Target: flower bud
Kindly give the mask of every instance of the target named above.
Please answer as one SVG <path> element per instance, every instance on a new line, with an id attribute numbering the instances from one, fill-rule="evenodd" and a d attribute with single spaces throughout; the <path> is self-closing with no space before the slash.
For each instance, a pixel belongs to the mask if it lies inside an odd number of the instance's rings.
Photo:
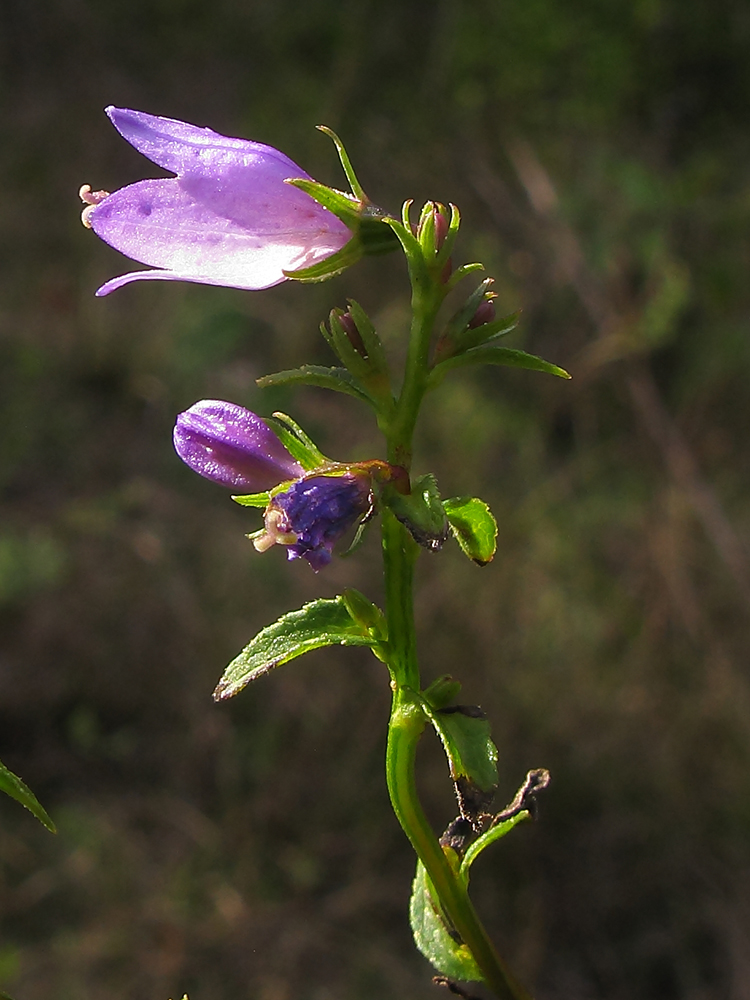
<path id="1" fill-rule="evenodd" d="M 177 417 L 173 438 L 175 448 L 180 458 L 194 471 L 205 478 L 245 494 L 267 491 L 280 483 L 303 475 L 304 471 L 265 422 L 249 410 L 229 402 L 214 400 L 202 400 Z"/>

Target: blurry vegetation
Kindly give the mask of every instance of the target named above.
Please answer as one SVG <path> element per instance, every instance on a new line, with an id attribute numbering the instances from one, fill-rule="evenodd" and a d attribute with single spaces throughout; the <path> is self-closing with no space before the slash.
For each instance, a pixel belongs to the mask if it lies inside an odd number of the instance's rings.
<path id="1" fill-rule="evenodd" d="M 750 994 L 750 578 L 748 574 L 750 307 L 750 8 L 739 0 L 474 0 L 103 0 L 10 1 L 0 8 L 1 230 L 0 279 L 0 758 L 31 785 L 60 828 L 54 839 L 10 799 L 0 802 L 0 988 L 24 1000 L 162 1000 L 189 992 L 192 1000 L 337 1000 L 435 996 L 427 967 L 410 945 L 406 909 L 413 860 L 387 805 L 381 762 L 389 692 L 382 667 L 362 651 L 331 650 L 279 671 L 224 707 L 209 699 L 224 664 L 261 626 L 313 596 L 353 585 L 375 597 L 376 540 L 318 577 L 274 551 L 260 558 L 242 538 L 257 522 L 178 463 L 169 444 L 174 414 L 202 397 L 225 397 L 265 413 L 287 408 L 334 457 L 372 457 L 376 439 L 368 416 L 353 401 L 314 390 L 260 392 L 255 377 L 303 362 L 330 363 L 316 327 L 331 307 L 356 296 L 394 346 L 404 321 L 406 284 L 397 258 L 366 261 L 331 283 L 251 294 L 200 286 L 139 285 L 95 301 L 94 288 L 129 266 L 80 227 L 75 193 L 82 182 L 109 189 L 158 172 L 116 136 L 100 109 L 112 102 L 276 144 L 324 182 L 342 183 L 332 147 L 312 126 L 323 121 L 342 135 L 370 197 L 393 210 L 407 197 L 457 202 L 465 219 L 459 254 L 486 262 L 505 310 L 524 309 L 514 343 L 567 367 L 572 383 L 514 370 L 454 373 L 426 409 L 418 470 L 434 469 L 445 495 L 472 492 L 488 500 L 501 526 L 496 561 L 479 571 L 451 547 L 420 565 L 421 651 L 427 677 L 453 671 L 492 717 L 508 799 L 529 767 L 547 766 L 554 776 L 535 827 L 519 830 L 476 864 L 475 895 L 504 951 L 543 1000 L 745 1000 Z M 437 827 L 453 816 L 443 760 L 425 744 L 423 789 Z"/>

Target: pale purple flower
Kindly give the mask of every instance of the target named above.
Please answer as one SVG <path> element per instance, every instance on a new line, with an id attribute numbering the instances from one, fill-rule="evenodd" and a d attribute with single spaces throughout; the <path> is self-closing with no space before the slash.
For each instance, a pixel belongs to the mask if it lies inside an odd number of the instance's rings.
<path id="1" fill-rule="evenodd" d="M 266 288 L 286 280 L 285 272 L 312 266 L 340 250 L 352 237 L 352 232 L 334 215 L 285 179 L 311 178 L 282 153 L 269 146 L 246 140 L 226 137 L 205 128 L 136 111 L 109 107 L 105 111 L 123 137 L 153 162 L 177 175 L 173 178 L 144 180 L 109 194 L 82 188 L 85 221 L 103 240 L 127 256 L 155 268 L 128 273 L 104 283 L 95 294 L 104 295 L 129 282 L 142 279 L 180 280 L 248 289 Z"/>
<path id="2" fill-rule="evenodd" d="M 300 477 L 304 471 L 265 422 L 249 410 L 229 402 L 203 399 L 178 416 L 174 430 L 174 446 L 180 458 L 193 470 L 205 478 L 245 494 L 264 492 L 284 481 Z"/>

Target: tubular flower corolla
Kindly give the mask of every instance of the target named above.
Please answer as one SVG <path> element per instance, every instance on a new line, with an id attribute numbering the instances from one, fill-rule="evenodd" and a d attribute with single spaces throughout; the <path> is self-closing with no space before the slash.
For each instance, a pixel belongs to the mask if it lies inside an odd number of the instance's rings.
<path id="1" fill-rule="evenodd" d="M 368 513 L 372 506 L 371 482 L 368 474 L 350 472 L 345 474 L 315 475 L 296 481 L 286 490 L 275 495 L 265 512 L 265 530 L 254 538 L 254 546 L 260 551 L 264 551 L 276 543 L 286 545 L 289 560 L 304 557 L 316 572 L 331 562 L 334 543 L 362 517 Z"/>
<path id="2" fill-rule="evenodd" d="M 267 491 L 284 481 L 298 478 L 304 471 L 265 422 L 250 411 L 232 403 L 214 400 L 202 400 L 177 416 L 173 438 L 177 454 L 191 469 L 205 478 L 245 494 Z"/>
<path id="3" fill-rule="evenodd" d="M 80 191 L 85 204 L 83 223 L 93 229 L 100 238 L 127 256 L 155 268 L 124 274 L 105 283 L 95 294 L 104 295 L 131 281 L 146 279 L 180 280 L 248 289 L 264 289 L 286 280 L 285 272 L 310 267 L 339 251 L 352 237 L 352 232 L 336 216 L 286 180 L 311 178 L 292 161 L 273 147 L 242 139 L 225 137 L 209 129 L 132 110 L 109 107 L 105 111 L 124 139 L 155 163 L 177 175 L 173 178 L 144 180 L 110 193 L 103 191 L 93 193 L 87 184 Z"/>

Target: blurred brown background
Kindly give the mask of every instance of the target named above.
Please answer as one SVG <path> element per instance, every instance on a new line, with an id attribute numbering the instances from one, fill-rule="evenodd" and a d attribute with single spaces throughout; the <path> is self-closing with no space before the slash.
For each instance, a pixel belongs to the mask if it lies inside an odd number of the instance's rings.
<path id="1" fill-rule="evenodd" d="M 547 766 L 554 776 L 537 822 L 496 847 L 475 868 L 475 898 L 503 952 L 543 1000 L 747 1000 L 750 996 L 749 450 L 750 8 L 739 0 L 380 0 L 5 0 L 0 9 L 0 509 L 0 758 L 31 785 L 60 826 L 54 838 L 11 799 L 0 800 L 0 986 L 18 1000 L 237 1000 L 354 1000 L 440 997 L 410 940 L 406 910 L 413 860 L 388 806 L 381 766 L 389 695 L 383 667 L 361 650 L 323 651 L 278 671 L 228 705 L 214 706 L 209 695 L 225 664 L 260 627 L 309 598 L 353 584 L 378 600 L 377 541 L 318 576 L 275 551 L 259 557 L 243 539 L 258 518 L 182 467 L 170 447 L 174 415 L 201 397 L 229 398 L 262 413 L 286 409 L 336 458 L 378 455 L 372 420 L 354 401 L 315 389 L 259 391 L 255 377 L 304 362 L 331 363 L 316 327 L 331 307 L 356 296 L 396 353 L 407 317 L 407 286 L 400 259 L 369 260 L 321 287 L 283 286 L 260 293 L 147 283 L 96 301 L 94 288 L 130 265 L 79 226 L 78 185 L 111 188 L 161 173 L 118 138 L 101 109 L 112 102 L 275 144 L 322 181 L 343 184 L 331 143 L 312 127 L 323 121 L 342 135 L 369 196 L 393 210 L 407 197 L 457 202 L 465 218 L 457 260 L 482 260 L 496 277 L 501 309 L 525 311 L 512 342 L 569 368 L 573 382 L 505 369 L 455 373 L 424 411 L 416 468 L 436 471 L 444 495 L 471 492 L 489 501 L 501 525 L 497 559 L 480 571 L 451 546 L 419 565 L 420 643 L 426 679 L 452 671 L 493 718 L 505 801 L 530 767 Z M 453 806 L 439 749 L 426 740 L 420 781 L 436 827 L 450 820 Z"/>

